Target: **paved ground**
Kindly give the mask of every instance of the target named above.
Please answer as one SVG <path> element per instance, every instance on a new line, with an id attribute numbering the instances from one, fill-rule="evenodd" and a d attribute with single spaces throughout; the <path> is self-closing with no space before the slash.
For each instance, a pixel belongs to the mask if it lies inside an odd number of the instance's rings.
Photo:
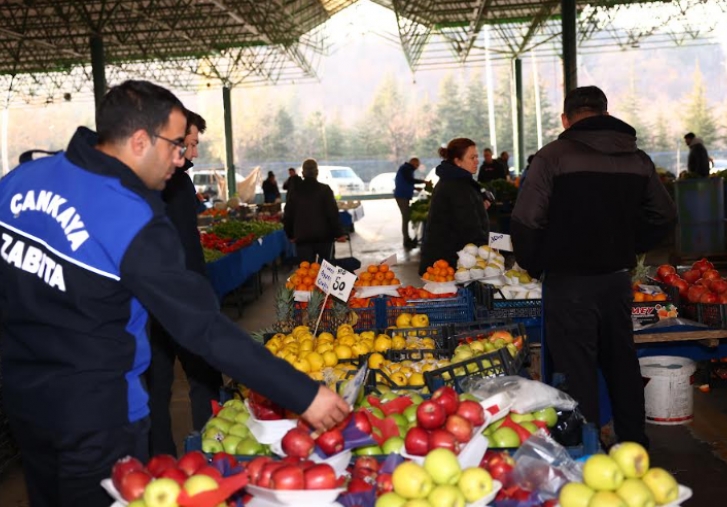
<path id="1" fill-rule="evenodd" d="M 666 468 L 676 474 L 679 481 L 693 488 L 696 496 L 684 506 L 694 507 L 727 505 L 727 387 L 718 386 L 707 394 L 694 390 L 694 422 L 690 425 L 666 427 L 649 425 L 648 432 L 652 442 L 651 457 L 654 464 Z M 418 249 L 408 252 L 401 247 L 399 213 L 394 200 L 364 201 L 366 217 L 356 224 L 356 232 L 353 236 L 354 255 L 364 263 L 377 262 L 396 252 L 400 263 L 396 271 L 404 284 L 417 283 Z M 275 289 L 269 269 L 263 275 L 263 294 L 258 299 L 245 304 L 243 316 L 238 318 L 236 308 L 225 308 L 225 312 L 244 329 L 254 330 L 269 326 L 274 320 L 274 308 L 273 304 Z M 179 367 L 178 378 L 174 385 L 172 407 L 175 440 L 181 453 L 184 437 L 191 432 L 190 416 L 186 382 Z M 27 503 L 22 472 L 16 465 L 0 477 L 0 507 L 26 507 Z M 337 257 L 350 256 L 348 244 L 338 244 Z M 650 262 L 659 263 L 664 255 L 660 255 Z"/>

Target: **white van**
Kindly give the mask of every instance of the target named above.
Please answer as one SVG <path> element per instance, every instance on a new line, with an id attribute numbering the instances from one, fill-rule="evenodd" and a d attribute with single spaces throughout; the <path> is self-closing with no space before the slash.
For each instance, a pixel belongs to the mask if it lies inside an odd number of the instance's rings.
<path id="1" fill-rule="evenodd" d="M 204 194 L 206 193 L 212 197 L 227 198 L 224 196 L 220 195 L 219 181 L 226 181 L 227 175 L 227 169 L 223 167 L 218 169 L 205 169 L 199 170 L 191 169 L 187 172 L 191 178 L 197 192 Z M 240 173 L 236 173 L 236 182 L 241 182 L 244 178 Z"/>
<path id="2" fill-rule="evenodd" d="M 363 194 L 365 191 L 365 185 L 361 178 L 354 172 L 352 168 L 343 166 L 318 166 L 319 172 L 318 181 L 325 184 L 329 185 L 335 195 Z"/>

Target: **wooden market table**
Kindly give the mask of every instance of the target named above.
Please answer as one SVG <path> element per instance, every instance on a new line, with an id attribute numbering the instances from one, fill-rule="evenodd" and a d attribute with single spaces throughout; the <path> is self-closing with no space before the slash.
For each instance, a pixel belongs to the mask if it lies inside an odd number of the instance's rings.
<path id="1" fill-rule="evenodd" d="M 683 342 L 688 341 L 696 341 L 701 344 L 710 347 L 717 347 L 719 344 L 719 340 L 727 338 L 727 330 L 704 329 L 704 330 L 685 331 L 637 334 L 633 335 L 635 344 L 657 343 Z"/>

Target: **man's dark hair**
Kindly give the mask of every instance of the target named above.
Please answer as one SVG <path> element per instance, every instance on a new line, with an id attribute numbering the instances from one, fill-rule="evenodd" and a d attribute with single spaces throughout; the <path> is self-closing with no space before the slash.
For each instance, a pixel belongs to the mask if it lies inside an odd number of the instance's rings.
<path id="1" fill-rule="evenodd" d="M 483 153 L 486 152 L 490 152 L 492 155 L 492 149 L 488 147 L 489 148 L 485 148 L 483 151 Z"/>
<path id="2" fill-rule="evenodd" d="M 603 91 L 599 88 L 595 86 L 586 86 L 573 89 L 565 97 L 563 110 L 566 117 L 570 119 L 579 114 L 586 113 L 591 113 L 601 115 L 607 113 L 608 101 Z"/>
<path id="3" fill-rule="evenodd" d="M 186 114 L 183 104 L 171 91 L 147 81 L 128 80 L 112 88 L 106 93 L 96 111 L 96 126 L 99 139 L 99 143 L 112 143 L 127 139 L 137 130 L 142 129 L 151 135 L 157 134 L 167 123 L 172 110 L 177 109 Z"/>
<path id="4" fill-rule="evenodd" d="M 186 109 L 187 125 L 187 134 L 189 134 L 191 126 L 195 126 L 200 134 L 204 134 L 206 127 L 206 122 L 202 116 L 194 112 Z"/>
<path id="5" fill-rule="evenodd" d="M 289 173 L 291 171 L 293 171 L 295 174 L 296 170 L 296 169 L 292 167 L 288 168 Z"/>
<path id="6" fill-rule="evenodd" d="M 684 139 L 689 140 L 691 140 L 690 141 L 696 137 L 694 133 L 692 132 L 688 132 L 684 137 Z"/>

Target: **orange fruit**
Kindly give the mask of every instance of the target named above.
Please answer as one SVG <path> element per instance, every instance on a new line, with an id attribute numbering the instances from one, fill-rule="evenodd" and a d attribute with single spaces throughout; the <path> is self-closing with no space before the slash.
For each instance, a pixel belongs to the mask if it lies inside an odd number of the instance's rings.
<path id="1" fill-rule="evenodd" d="M 438 267 L 434 267 L 432 273 L 435 277 L 437 277 L 441 275 L 441 269 Z"/>
<path id="2" fill-rule="evenodd" d="M 306 285 L 312 285 L 314 282 L 314 278 L 311 277 L 311 276 L 307 276 L 303 279 L 303 283 Z"/>
<path id="3" fill-rule="evenodd" d="M 383 272 L 379 272 L 374 275 L 374 279 L 381 282 L 381 281 L 385 280 L 385 275 Z"/>
<path id="4" fill-rule="evenodd" d="M 633 301 L 636 302 L 641 302 L 645 301 L 645 297 L 644 299 L 645 294 L 641 292 L 634 292 L 633 295 Z"/>
<path id="5" fill-rule="evenodd" d="M 652 297 L 652 301 L 666 301 L 667 299 L 667 295 L 664 293 L 661 293 L 657 294 Z"/>
<path id="6" fill-rule="evenodd" d="M 381 286 L 381 281 L 375 279 L 370 282 L 371 284 L 371 286 Z"/>
<path id="7" fill-rule="evenodd" d="M 295 275 L 291 276 L 289 282 L 293 284 L 293 285 L 297 285 L 299 283 L 300 279 L 300 278 L 297 274 L 293 274 Z"/>
<path id="8" fill-rule="evenodd" d="M 360 278 L 365 281 L 369 281 L 373 279 L 373 275 L 367 271 L 362 273 L 361 272 Z"/>
<path id="9" fill-rule="evenodd" d="M 300 263 L 300 268 L 308 268 L 312 265 L 307 261 L 304 261 Z"/>
<path id="10" fill-rule="evenodd" d="M 384 273 L 389 271 L 389 266 L 385 264 L 380 264 L 378 268 L 379 272 L 384 272 Z"/>
<path id="11" fill-rule="evenodd" d="M 455 273 L 455 272 L 454 268 L 450 267 L 448 267 L 447 269 L 446 267 L 447 275 L 453 276 Z"/>
<path id="12" fill-rule="evenodd" d="M 374 274 L 378 272 L 378 267 L 374 265 L 370 265 L 367 269 L 368 272 Z"/>
<path id="13" fill-rule="evenodd" d="M 388 280 L 394 279 L 396 275 L 395 274 L 393 271 L 389 271 L 385 272 L 385 279 Z"/>
<path id="14" fill-rule="evenodd" d="M 400 279 L 394 278 L 390 280 L 390 285 L 401 285 Z"/>
<path id="15" fill-rule="evenodd" d="M 434 269 L 433 267 L 427 267 L 426 271 L 428 274 L 432 274 Z"/>
<path id="16" fill-rule="evenodd" d="M 309 271 L 305 268 L 299 268 L 296 273 L 297 275 L 298 273 L 299 277 L 303 277 L 308 276 Z"/>
<path id="17" fill-rule="evenodd" d="M 320 264 L 315 262 L 310 264 L 310 268 L 315 270 L 319 270 L 321 266 L 320 265 Z"/>
<path id="18" fill-rule="evenodd" d="M 431 280 L 431 276 L 429 272 L 426 273 L 422 275 L 422 279 L 427 280 L 427 281 Z"/>
<path id="19" fill-rule="evenodd" d="M 371 281 L 369 280 L 364 279 L 361 283 L 361 286 L 366 287 L 371 286 Z"/>

